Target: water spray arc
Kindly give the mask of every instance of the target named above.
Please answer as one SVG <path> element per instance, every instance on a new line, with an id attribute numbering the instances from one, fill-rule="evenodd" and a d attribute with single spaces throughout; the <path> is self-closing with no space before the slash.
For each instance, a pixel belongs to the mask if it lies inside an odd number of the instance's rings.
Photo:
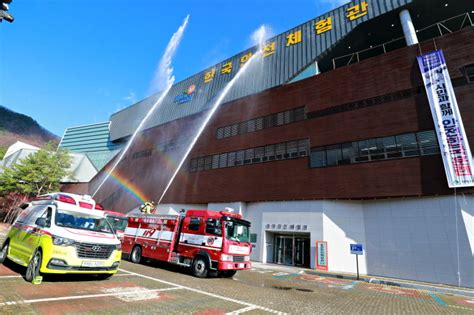
<path id="1" fill-rule="evenodd" d="M 140 132 L 150 116 L 154 113 L 157 107 L 163 102 L 174 83 L 175 78 L 173 75 L 173 69 L 171 66 L 172 57 L 173 57 L 182 38 L 185 29 L 189 20 L 189 15 L 187 15 L 183 23 L 173 35 L 169 42 L 157 69 L 150 89 L 151 92 L 157 89 L 161 88 L 161 84 L 165 84 L 160 96 L 155 102 L 137 127 L 111 168 L 106 171 L 106 175 L 102 182 L 98 186 L 94 193 L 91 195 L 94 197 L 111 175 L 122 160 L 128 151 L 139 132 Z"/>
<path id="2" fill-rule="evenodd" d="M 203 122 L 199 128 L 197 133 L 191 142 L 184 155 L 180 161 L 176 169 L 158 201 L 159 205 L 167 192 L 184 163 L 197 141 L 209 122 L 228 93 L 234 85 L 253 63 L 255 63 L 257 59 L 261 57 L 262 53 L 262 49 L 263 41 L 262 39 L 265 35 L 265 28 L 261 27 L 259 32 L 258 45 L 259 48 L 255 54 L 250 58 L 225 87 L 219 95 L 219 96 L 213 104 Z"/>

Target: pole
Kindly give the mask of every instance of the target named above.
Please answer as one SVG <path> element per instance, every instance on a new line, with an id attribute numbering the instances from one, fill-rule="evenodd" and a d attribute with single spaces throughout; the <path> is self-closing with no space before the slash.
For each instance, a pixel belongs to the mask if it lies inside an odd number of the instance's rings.
<path id="1" fill-rule="evenodd" d="M 356 255 L 356 260 L 357 274 L 357 280 L 359 280 L 359 271 L 358 256 L 360 255 L 356 254 L 355 257 Z"/>

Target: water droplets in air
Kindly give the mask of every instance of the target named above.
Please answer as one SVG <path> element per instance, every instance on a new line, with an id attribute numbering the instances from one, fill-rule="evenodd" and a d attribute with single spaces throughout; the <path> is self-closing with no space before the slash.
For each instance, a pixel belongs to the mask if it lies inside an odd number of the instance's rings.
<path id="1" fill-rule="evenodd" d="M 266 35 L 265 26 L 261 26 L 258 30 L 253 33 L 252 38 L 255 41 L 259 48 L 237 73 L 227 84 L 218 96 L 208 111 L 205 117 L 191 141 L 175 170 L 171 178 L 167 184 L 161 196 L 158 201 L 159 205 L 173 182 L 176 176 L 182 167 L 197 141 L 205 129 L 211 119 L 228 93 L 239 79 L 254 65 L 257 60 L 261 59 L 263 45 Z"/>
<path id="2" fill-rule="evenodd" d="M 141 121 L 125 146 L 121 151 L 119 157 L 116 159 L 111 168 L 106 170 L 106 175 L 93 194 L 95 196 L 122 160 L 138 134 L 140 132 L 150 116 L 154 113 L 156 109 L 163 101 L 172 87 L 175 79 L 173 75 L 172 59 L 178 47 L 189 20 L 189 15 L 187 15 L 182 24 L 173 35 L 170 40 L 155 72 L 149 91 L 153 93 L 161 91 L 160 95 Z"/>

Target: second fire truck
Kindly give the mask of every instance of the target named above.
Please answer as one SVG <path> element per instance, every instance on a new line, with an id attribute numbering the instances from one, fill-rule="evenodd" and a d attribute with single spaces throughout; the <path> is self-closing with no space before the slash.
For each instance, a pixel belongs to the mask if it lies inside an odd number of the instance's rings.
<path id="1" fill-rule="evenodd" d="M 208 276 L 211 271 L 225 277 L 231 277 L 239 270 L 243 270 L 251 268 L 250 255 L 252 246 L 249 237 L 250 222 L 243 220 L 240 214 L 223 211 L 219 212 L 208 210 L 189 210 L 179 215 L 167 215 L 145 214 L 130 217 L 123 241 L 123 252 L 129 255 L 131 262 L 138 263 L 144 258 L 150 258 L 192 268 L 191 269 L 194 276 L 203 278 Z"/>

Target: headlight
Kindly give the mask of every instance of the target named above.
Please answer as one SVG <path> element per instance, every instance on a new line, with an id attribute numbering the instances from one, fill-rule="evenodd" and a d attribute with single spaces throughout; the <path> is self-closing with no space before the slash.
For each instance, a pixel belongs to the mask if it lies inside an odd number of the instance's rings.
<path id="1" fill-rule="evenodd" d="M 250 262 L 250 256 L 244 256 L 244 261 L 248 262 L 249 260 Z"/>
<path id="2" fill-rule="evenodd" d="M 53 235 L 53 244 L 56 245 L 65 246 L 69 246 L 74 245 L 75 241 L 74 240 L 62 237 L 56 236 Z"/>
<path id="3" fill-rule="evenodd" d="M 221 260 L 224 261 L 233 261 L 233 257 L 232 255 L 222 254 L 221 255 Z"/>

